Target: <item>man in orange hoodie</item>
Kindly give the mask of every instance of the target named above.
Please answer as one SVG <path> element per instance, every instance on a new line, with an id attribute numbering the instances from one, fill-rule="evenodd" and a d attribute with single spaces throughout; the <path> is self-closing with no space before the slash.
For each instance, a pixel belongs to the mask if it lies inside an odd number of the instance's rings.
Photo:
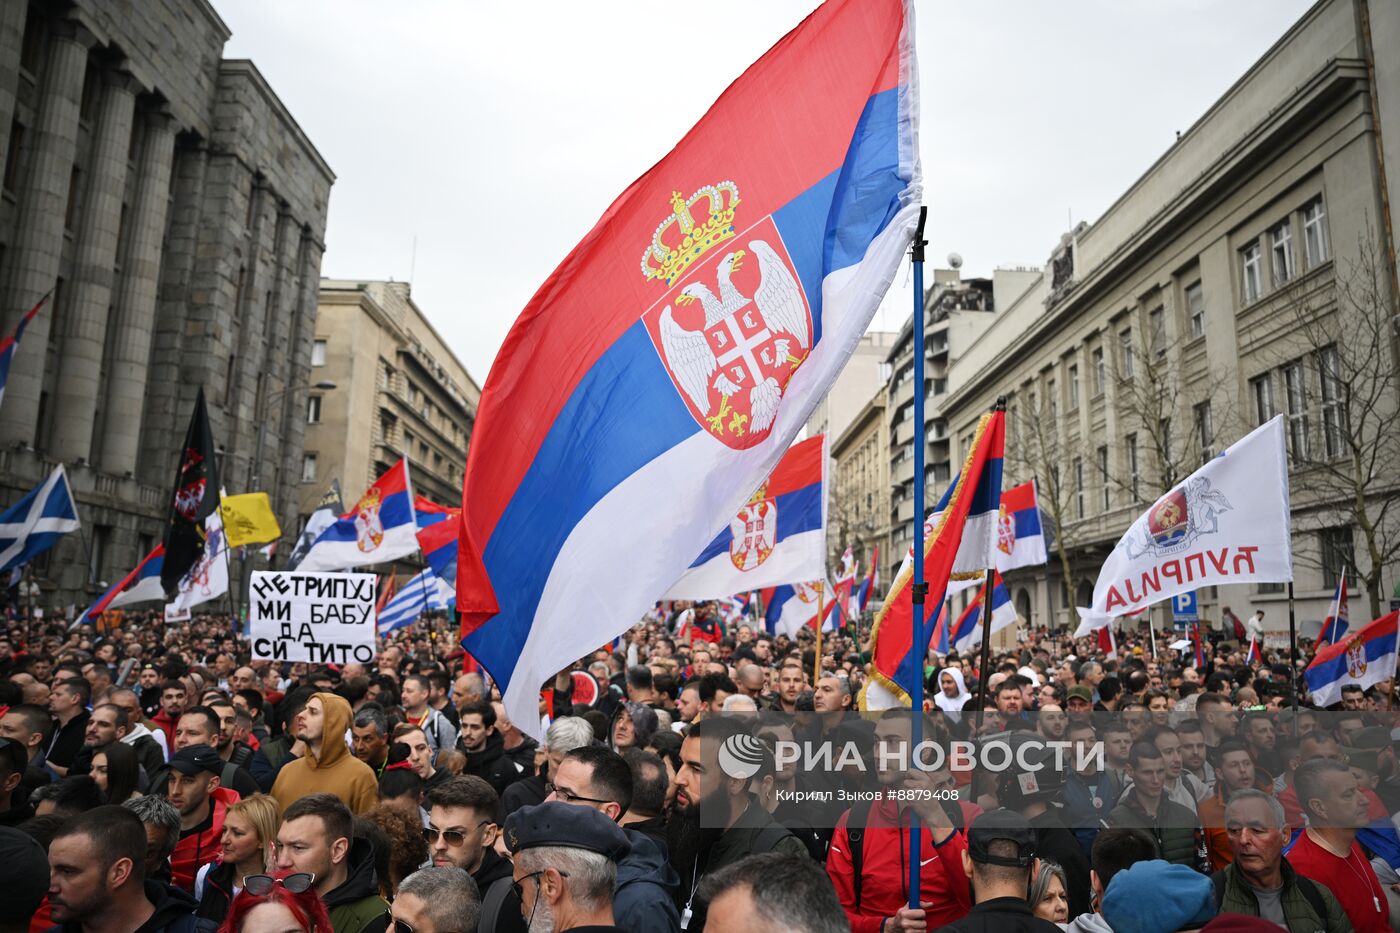
<path id="1" fill-rule="evenodd" d="M 302 797 L 319 792 L 330 793 L 338 797 L 358 816 L 371 808 L 377 803 L 377 782 L 373 770 L 352 755 L 345 738 L 351 719 L 350 704 L 344 699 L 331 693 L 316 693 L 308 701 L 304 709 L 293 720 L 292 735 L 307 748 L 306 756 L 288 762 L 279 772 L 271 792 L 282 811 Z"/>
<path id="2" fill-rule="evenodd" d="M 241 798 L 237 792 L 220 786 L 219 775 L 225 765 L 217 752 L 208 744 L 195 744 L 178 750 L 169 761 L 167 799 L 181 814 L 181 835 L 171 856 L 172 884 L 192 894 L 196 874 L 202 866 L 218 857 L 227 807 Z"/>

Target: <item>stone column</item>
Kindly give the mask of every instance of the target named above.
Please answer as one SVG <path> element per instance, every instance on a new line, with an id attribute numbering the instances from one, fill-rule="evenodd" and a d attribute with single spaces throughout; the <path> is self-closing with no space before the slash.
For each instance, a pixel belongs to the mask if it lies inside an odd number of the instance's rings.
<path id="1" fill-rule="evenodd" d="M 106 471 L 115 474 L 136 473 L 158 283 L 168 205 L 175 132 L 172 119 L 166 112 L 147 112 L 143 117 L 144 124 L 137 166 L 136 188 L 128 214 L 128 231 L 123 252 L 123 266 L 113 311 L 113 338 L 109 342 L 108 374 L 100 463 Z"/>
<path id="2" fill-rule="evenodd" d="M 95 126 L 87 183 L 87 195 L 76 236 L 74 261 L 66 298 L 65 323 L 58 360 L 59 377 L 54 384 L 54 415 L 49 445 L 52 456 L 60 461 L 92 460 L 93 426 L 100 400 L 102 366 L 122 216 L 137 84 L 127 72 L 109 71 L 104 74 L 104 88 Z"/>
<path id="3" fill-rule="evenodd" d="M 16 102 L 22 46 L 28 8 L 28 3 L 23 0 L 9 0 L 0 4 L 0 176 L 4 172 Z"/>
<path id="4" fill-rule="evenodd" d="M 296 292 L 293 307 L 291 338 L 286 350 L 289 360 L 287 384 L 304 386 L 310 382 L 311 369 L 310 362 L 318 305 L 321 259 L 325 247 L 303 228 L 297 253 Z M 278 515 L 284 531 L 291 533 L 296 528 L 299 484 L 301 474 L 306 424 L 303 409 L 301 418 L 293 408 L 289 415 L 284 411 L 285 425 L 282 441 L 282 470 L 279 478 L 281 498 L 285 510 Z M 356 483 L 341 476 L 342 485 L 354 487 Z M 328 484 L 328 477 L 317 480 L 322 487 Z M 346 495 L 359 495 L 358 488 Z"/>
<path id="5" fill-rule="evenodd" d="M 3 299 L 4 332 L 12 331 L 19 318 L 56 284 L 64 242 L 64 227 L 79 127 L 79 112 L 89 47 L 94 38 L 76 23 L 56 20 L 52 27 L 28 156 L 28 169 L 22 176 L 14 243 L 9 252 L 7 284 Z M 52 303 L 30 323 L 21 345 L 13 357 L 5 393 L 5 413 L 0 422 L 0 445 L 32 444 L 36 441 L 46 352 L 54 311 Z"/>

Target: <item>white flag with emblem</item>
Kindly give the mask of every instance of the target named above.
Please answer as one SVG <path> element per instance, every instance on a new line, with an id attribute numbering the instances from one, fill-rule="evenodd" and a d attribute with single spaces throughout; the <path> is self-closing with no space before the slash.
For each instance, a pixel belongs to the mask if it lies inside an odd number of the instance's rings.
<path id="1" fill-rule="evenodd" d="M 1213 585 L 1292 581 L 1288 476 L 1282 415 L 1260 426 L 1199 469 L 1157 501 L 1131 525 L 1100 570 L 1091 606 L 1077 608 L 1081 619 L 1076 638 L 1108 625 L 1114 617 L 1130 614 L 1175 595 Z"/>

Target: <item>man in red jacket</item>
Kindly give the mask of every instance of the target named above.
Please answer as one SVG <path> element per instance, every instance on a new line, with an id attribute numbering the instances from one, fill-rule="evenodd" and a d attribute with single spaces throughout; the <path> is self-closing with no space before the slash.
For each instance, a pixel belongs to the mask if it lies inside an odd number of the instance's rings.
<path id="1" fill-rule="evenodd" d="M 890 713 L 875 726 L 876 760 L 883 788 L 888 791 L 912 791 L 917 800 L 883 800 L 846 812 L 838 821 L 828 852 L 826 869 L 854 933 L 890 933 L 932 930 L 966 916 L 973 906 L 969 884 L 961 862 L 968 843 L 954 822 L 960 822 L 958 803 L 940 796 L 954 792 L 950 772 L 900 768 L 900 748 L 908 749 L 911 732 L 908 711 Z M 921 909 L 908 908 L 911 814 L 917 814 L 922 828 L 919 853 Z M 932 727 L 925 725 L 925 736 L 933 736 Z"/>
<path id="2" fill-rule="evenodd" d="M 219 785 L 219 775 L 225 763 L 210 745 L 201 744 L 188 746 L 177 751 L 170 760 L 167 793 L 168 801 L 179 811 L 181 818 L 181 833 L 171 859 L 173 885 L 192 893 L 196 874 L 201 867 L 218 857 L 227 806 L 240 800 L 239 793 Z"/>

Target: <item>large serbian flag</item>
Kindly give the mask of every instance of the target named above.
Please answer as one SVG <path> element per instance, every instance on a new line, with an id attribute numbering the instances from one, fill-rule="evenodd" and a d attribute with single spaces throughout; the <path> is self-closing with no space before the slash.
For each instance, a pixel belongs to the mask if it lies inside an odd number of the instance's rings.
<path id="1" fill-rule="evenodd" d="M 817 435 L 790 448 L 771 474 L 692 563 L 689 569 L 667 592 L 666 599 L 712 599 L 740 591 L 821 578 L 826 547 L 825 524 L 825 435 Z"/>
<path id="2" fill-rule="evenodd" d="M 410 555 L 419 549 L 413 494 L 407 459 L 403 459 L 373 483 L 353 508 L 324 530 L 308 551 L 297 569 L 304 572 L 323 571 L 339 571 L 386 562 Z"/>
<path id="3" fill-rule="evenodd" d="M 1091 607 L 1078 607 L 1081 623 L 1074 637 L 1079 638 L 1107 625 L 1114 617 L 1132 614 L 1175 595 L 1213 585 L 1292 581 L 1292 572 L 1288 477 L 1282 414 L 1260 426 L 1198 469 L 1144 512 L 1125 533 L 1099 571 Z"/>
<path id="4" fill-rule="evenodd" d="M 909 705 L 914 684 L 923 677 L 923 663 L 934 627 L 933 616 L 941 607 L 964 552 L 964 540 L 968 535 L 990 536 L 999 509 L 1005 433 L 1004 413 L 999 411 L 983 416 L 960 474 L 941 504 L 940 512 L 924 542 L 924 578 L 928 586 L 924 617 L 916 638 L 911 586 L 913 581 L 913 562 L 906 561 L 884 602 L 872 628 L 872 656 L 869 681 L 861 696 L 862 709 L 876 710 Z M 987 541 L 979 542 L 976 551 L 989 560 Z"/>
<path id="5" fill-rule="evenodd" d="M 1372 622 L 1354 634 L 1319 651 L 1304 673 L 1309 692 L 1315 705 L 1322 707 L 1340 702 L 1342 687 L 1356 684 L 1364 689 L 1395 677 L 1397 667 L 1397 624 L 1400 620 L 1400 612 L 1393 612 Z"/>
<path id="6" fill-rule="evenodd" d="M 467 647 L 494 677 L 513 720 L 538 733 L 537 690 L 561 668 L 627 629 L 684 574 L 770 474 L 856 347 L 907 251 L 920 209 L 911 13 L 902 0 L 833 0 L 820 7 L 734 82 L 676 147 L 622 193 L 534 296 L 504 341 L 483 391 L 465 475 L 458 589 Z M 535 209 L 548 217 L 550 193 L 543 185 Z"/>

